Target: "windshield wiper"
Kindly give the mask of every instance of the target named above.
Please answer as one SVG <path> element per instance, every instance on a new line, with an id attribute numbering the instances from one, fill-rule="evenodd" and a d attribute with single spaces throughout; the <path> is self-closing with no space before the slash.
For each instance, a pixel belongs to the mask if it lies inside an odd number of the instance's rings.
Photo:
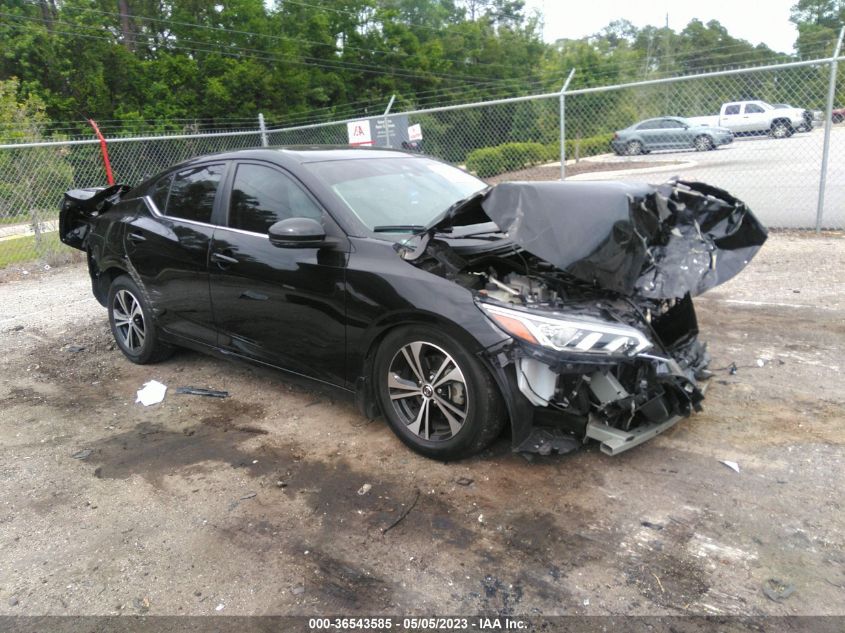
<path id="1" fill-rule="evenodd" d="M 425 231 L 426 227 L 422 225 L 380 225 L 373 228 L 373 232 L 378 233 L 408 232 L 413 233 L 420 233 Z"/>

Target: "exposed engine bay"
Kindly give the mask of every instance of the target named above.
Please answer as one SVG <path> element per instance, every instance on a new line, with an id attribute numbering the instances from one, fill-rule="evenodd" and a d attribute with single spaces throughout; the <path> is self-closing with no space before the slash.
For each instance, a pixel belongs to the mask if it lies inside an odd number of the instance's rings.
<path id="1" fill-rule="evenodd" d="M 450 279 L 472 292 L 480 309 L 514 340 L 509 348 L 497 351 L 498 361 L 512 371 L 520 392 L 534 409 L 532 430 L 517 450 L 544 452 L 571 450 L 588 437 L 601 441 L 603 452 L 614 454 L 645 441 L 701 407 L 709 357 L 700 341 L 692 297 L 738 273 L 765 240 L 766 231 L 740 202 L 719 190 L 695 183 L 671 183 L 660 188 L 624 185 L 608 195 L 606 183 L 578 183 L 601 187 L 602 201 L 589 196 L 589 188 L 577 187 L 572 198 L 566 183 L 504 183 L 476 200 L 465 216 L 473 222 L 491 218 L 509 240 L 495 249 L 463 248 L 446 233 L 424 236 L 419 247 L 403 256 L 425 270 Z M 556 234 L 573 245 L 568 251 L 557 242 Z"/>

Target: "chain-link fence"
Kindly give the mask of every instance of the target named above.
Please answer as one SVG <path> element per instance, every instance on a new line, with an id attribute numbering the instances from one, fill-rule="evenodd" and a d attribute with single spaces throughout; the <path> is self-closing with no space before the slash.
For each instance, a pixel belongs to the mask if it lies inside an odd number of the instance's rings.
<path id="1" fill-rule="evenodd" d="M 367 119 L 323 123 L 273 130 L 108 140 L 108 148 L 117 182 L 133 184 L 181 160 L 207 153 L 261 145 L 345 145 L 355 143 L 400 148 L 425 153 L 462 166 L 492 183 L 508 180 L 607 179 L 659 182 L 674 176 L 711 183 L 743 199 L 769 227 L 845 229 L 845 122 L 845 85 L 842 66 L 834 77 L 835 58 L 613 86 L 598 87 L 416 111 L 392 113 Z M 104 185 L 103 163 L 97 140 L 56 143 L 36 143 L 0 146 L 0 268 L 16 261 L 50 257 L 62 250 L 56 234 L 58 204 L 66 188 Z"/>

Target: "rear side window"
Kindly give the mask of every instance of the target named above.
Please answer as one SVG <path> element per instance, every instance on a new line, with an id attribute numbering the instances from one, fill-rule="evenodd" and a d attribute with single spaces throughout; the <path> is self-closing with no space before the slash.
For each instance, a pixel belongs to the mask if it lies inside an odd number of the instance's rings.
<path id="1" fill-rule="evenodd" d="M 762 113 L 766 111 L 761 107 L 755 104 L 747 104 L 745 107 L 745 112 L 748 113 Z"/>
<path id="2" fill-rule="evenodd" d="M 155 204 L 159 211 L 164 212 L 166 208 L 171 182 L 173 177 L 172 173 L 157 181 L 150 190 L 150 196 Z"/>
<path id="3" fill-rule="evenodd" d="M 734 104 L 726 106 L 725 111 L 725 115 L 735 115 L 739 114 L 740 110 L 740 108 L 739 104 Z"/>
<path id="4" fill-rule="evenodd" d="M 319 221 L 322 216 L 322 211 L 308 196 L 301 187 L 289 177 L 277 170 L 266 166 L 251 164 L 240 164 L 237 169 L 231 195 L 228 226 L 234 228 L 252 232 L 266 234 L 272 224 L 285 219 L 297 217 L 312 218 Z"/>
<path id="5" fill-rule="evenodd" d="M 683 128 L 684 124 L 677 120 L 671 119 L 664 119 L 661 126 L 664 129 L 674 129 Z"/>
<path id="6" fill-rule="evenodd" d="M 210 223 L 212 215 L 215 197 L 225 168 L 223 164 L 199 166 L 176 173 L 171 184 L 169 197 L 167 201 L 165 214 L 172 217 L 206 223 Z"/>
<path id="7" fill-rule="evenodd" d="M 660 126 L 660 120 L 648 120 L 638 125 L 637 128 L 639 130 L 647 130 L 658 129 Z"/>

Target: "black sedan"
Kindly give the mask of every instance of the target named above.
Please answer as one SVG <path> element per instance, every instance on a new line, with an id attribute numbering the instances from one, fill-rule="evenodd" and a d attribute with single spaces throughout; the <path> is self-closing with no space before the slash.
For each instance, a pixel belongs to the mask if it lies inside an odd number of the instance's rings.
<path id="1" fill-rule="evenodd" d="M 62 207 L 59 232 L 64 243 L 86 251 L 94 296 L 106 307 L 116 344 L 130 361 L 143 364 L 164 360 L 177 345 L 272 366 L 353 392 L 364 416 L 383 415 L 401 440 L 419 453 L 441 459 L 459 458 L 483 449 L 508 426 L 516 451 L 568 452 L 592 437 L 610 454 L 630 448 L 670 427 L 699 406 L 708 357 L 699 341 L 691 297 L 735 275 L 761 246 L 767 233 L 743 204 L 723 191 L 700 184 L 674 182 L 658 187 L 617 183 L 507 183 L 492 187 L 454 167 L 423 156 L 381 149 L 250 149 L 198 158 L 173 167 L 132 189 L 124 186 L 67 192 Z"/>

